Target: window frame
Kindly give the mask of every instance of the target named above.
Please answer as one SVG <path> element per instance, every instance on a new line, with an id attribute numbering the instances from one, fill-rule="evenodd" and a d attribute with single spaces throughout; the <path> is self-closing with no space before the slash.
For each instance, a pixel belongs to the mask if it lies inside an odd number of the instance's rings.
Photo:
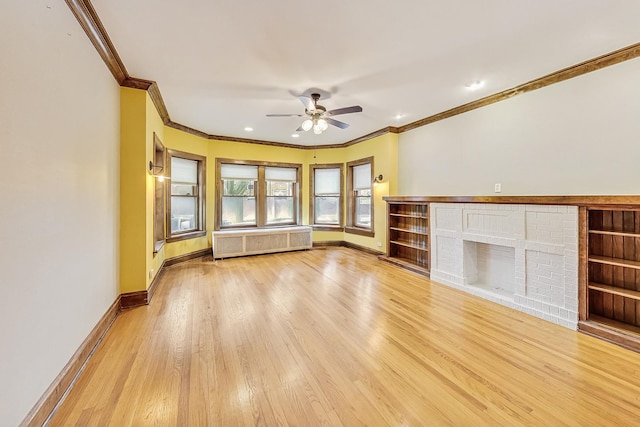
<path id="1" fill-rule="evenodd" d="M 277 228 L 298 225 L 301 223 L 302 202 L 301 192 L 302 180 L 302 164 L 294 163 L 273 162 L 220 158 L 216 158 L 216 164 L 215 169 L 216 179 L 215 222 L 215 231 L 234 229 Z M 223 164 L 230 164 L 256 166 L 258 167 L 258 178 L 254 185 L 254 194 L 256 198 L 256 225 L 239 225 L 222 226 L 222 211 L 223 183 L 221 171 Z M 293 216 L 294 220 L 291 222 L 267 225 L 267 186 L 265 172 L 267 167 L 296 168 L 296 182 L 294 186 L 293 196 L 294 198 L 293 207 L 294 211 Z"/>
<path id="2" fill-rule="evenodd" d="M 330 164 L 317 164 L 309 165 L 309 223 L 313 228 L 313 230 L 322 231 L 344 231 L 344 163 L 332 163 Z M 315 201 L 316 197 L 315 190 L 315 171 L 318 169 L 339 169 L 340 173 L 340 179 L 339 208 L 339 224 L 335 225 L 329 224 L 316 223 L 315 212 Z"/>
<path id="3" fill-rule="evenodd" d="M 347 233 L 371 237 L 375 237 L 374 220 L 374 210 L 375 212 L 373 181 L 374 171 L 374 156 L 369 157 L 348 162 L 347 163 L 347 211 L 345 232 Z M 371 186 L 371 202 L 370 227 L 364 227 L 356 225 L 356 215 L 355 204 L 356 196 L 353 183 L 354 177 L 353 169 L 357 166 L 363 165 L 365 164 L 370 164 L 370 170 L 371 176 L 369 181 Z"/>
<path id="4" fill-rule="evenodd" d="M 165 220 L 166 214 L 166 179 L 161 180 L 156 177 L 154 173 L 154 168 L 159 169 L 163 175 L 165 174 L 166 156 L 166 148 L 154 131 L 153 136 L 154 151 L 153 149 L 153 166 L 150 171 L 154 182 L 154 219 L 153 230 L 154 240 L 153 255 L 157 254 L 164 245 L 166 238 L 166 224 Z"/>
<path id="5" fill-rule="evenodd" d="M 197 213 L 197 226 L 195 230 L 190 230 L 182 232 L 171 232 L 171 200 L 172 196 L 171 191 L 171 183 L 167 185 L 166 200 L 166 242 L 172 242 L 206 236 L 206 157 L 199 155 L 171 149 L 167 149 L 167 163 L 166 167 L 168 176 L 171 177 L 171 161 L 173 157 L 196 161 L 198 162 L 197 170 L 198 180 L 197 186 L 198 190 L 196 213 Z"/>

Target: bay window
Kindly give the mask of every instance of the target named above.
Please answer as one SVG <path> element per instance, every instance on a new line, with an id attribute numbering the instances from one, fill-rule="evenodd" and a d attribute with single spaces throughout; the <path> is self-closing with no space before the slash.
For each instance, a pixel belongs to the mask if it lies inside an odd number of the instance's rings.
<path id="1" fill-rule="evenodd" d="M 218 186 L 216 204 L 216 229 L 247 227 L 268 227 L 286 225 L 294 225 L 299 223 L 300 204 L 299 188 L 301 177 L 301 165 L 297 164 L 277 163 L 224 159 L 216 159 L 216 174 L 218 178 Z"/>
<path id="2" fill-rule="evenodd" d="M 373 222 L 374 211 L 373 208 L 373 193 L 372 188 L 373 176 L 372 172 L 373 168 L 373 157 L 367 158 L 347 163 L 348 208 L 347 225 L 346 231 L 351 233 L 364 235 L 372 237 L 374 235 Z"/>
<path id="3" fill-rule="evenodd" d="M 169 186 L 169 194 L 167 200 L 167 222 L 168 236 L 167 241 L 179 240 L 184 238 L 197 237 L 205 235 L 205 169 L 206 159 L 200 156 L 168 149 L 169 158 L 168 162 L 170 181 Z"/>
<path id="4" fill-rule="evenodd" d="M 334 230 L 343 226 L 343 164 L 326 164 L 324 165 L 310 165 L 310 223 L 316 229 L 321 229 Z"/>
<path id="5" fill-rule="evenodd" d="M 222 216 L 221 226 L 226 227 L 233 227 L 254 226 L 257 224 L 256 219 L 256 186 L 258 179 L 258 166 L 229 164 L 221 164 L 222 196 L 222 204 L 221 208 Z"/>

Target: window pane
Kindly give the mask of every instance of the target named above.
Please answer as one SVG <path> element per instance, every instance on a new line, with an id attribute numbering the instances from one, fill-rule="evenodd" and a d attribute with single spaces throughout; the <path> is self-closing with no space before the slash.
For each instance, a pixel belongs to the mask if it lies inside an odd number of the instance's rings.
<path id="1" fill-rule="evenodd" d="M 222 226 L 233 226 L 256 225 L 256 204 L 255 197 L 222 197 Z"/>
<path id="2" fill-rule="evenodd" d="M 290 223 L 294 221 L 293 197 L 267 197 L 267 224 Z"/>
<path id="3" fill-rule="evenodd" d="M 197 170 L 198 168 L 198 160 L 192 160 L 176 157 L 172 157 L 171 162 L 171 178 L 172 182 L 183 183 L 188 183 L 197 184 L 198 178 Z"/>
<path id="4" fill-rule="evenodd" d="M 353 168 L 353 189 L 359 189 L 370 188 L 372 184 L 371 169 L 371 163 L 355 166 Z"/>
<path id="5" fill-rule="evenodd" d="M 223 196 L 255 196 L 254 184 L 254 180 L 247 180 L 229 179 L 227 180 L 223 180 L 224 188 Z"/>
<path id="6" fill-rule="evenodd" d="M 293 196 L 293 192 L 294 184 L 293 182 L 273 181 L 267 181 L 267 196 Z"/>
<path id="7" fill-rule="evenodd" d="M 356 226 L 371 228 L 371 197 L 366 197 L 356 197 L 356 207 L 355 218 Z"/>
<path id="8" fill-rule="evenodd" d="M 340 194 L 340 168 L 332 168 L 330 169 L 314 169 L 314 190 L 316 195 L 325 194 Z"/>
<path id="9" fill-rule="evenodd" d="M 197 185 L 189 184 L 178 184 L 171 182 L 171 195 L 193 196 L 197 194 Z"/>
<path id="10" fill-rule="evenodd" d="M 273 167 L 265 167 L 265 180 L 273 180 L 288 181 L 295 182 L 297 178 L 297 168 Z"/>
<path id="11" fill-rule="evenodd" d="M 194 197 L 171 197 L 171 233 L 197 229 L 197 219 L 196 215 L 197 209 L 197 199 Z"/>
<path id="12" fill-rule="evenodd" d="M 245 165 L 227 164 L 221 164 L 221 178 L 226 179 L 234 178 L 237 179 L 245 179 L 249 180 L 254 181 L 258 179 L 258 166 Z"/>
<path id="13" fill-rule="evenodd" d="M 339 225 L 339 197 L 333 197 L 321 196 L 315 198 L 314 206 L 315 210 L 315 224 L 326 224 Z"/>

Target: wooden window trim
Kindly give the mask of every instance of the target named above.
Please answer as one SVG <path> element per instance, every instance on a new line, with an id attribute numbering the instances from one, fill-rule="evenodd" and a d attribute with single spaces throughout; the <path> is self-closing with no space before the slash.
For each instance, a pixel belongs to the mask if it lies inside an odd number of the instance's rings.
<path id="1" fill-rule="evenodd" d="M 333 163 L 331 164 L 317 164 L 309 165 L 309 224 L 317 231 L 344 231 L 344 163 Z M 325 224 L 316 224 L 315 217 L 315 169 L 340 169 L 340 184 L 339 207 L 339 224 L 335 225 Z"/>
<path id="2" fill-rule="evenodd" d="M 294 163 L 259 161 L 222 158 L 216 158 L 215 173 L 216 178 L 215 183 L 215 231 L 226 230 L 260 228 L 271 228 L 284 227 L 301 224 L 302 200 L 301 194 L 302 180 L 302 164 Z M 222 203 L 223 191 L 221 171 L 222 164 L 230 164 L 256 166 L 258 167 L 258 178 L 254 197 L 256 197 L 256 225 L 240 226 L 222 226 Z M 271 167 L 296 168 L 296 184 L 294 190 L 294 221 L 286 224 L 268 225 L 266 222 L 266 189 L 265 167 Z"/>
<path id="3" fill-rule="evenodd" d="M 191 160 L 198 161 L 198 220 L 197 229 L 180 233 L 171 234 L 171 185 L 167 185 L 167 189 L 166 202 L 167 206 L 166 211 L 167 242 L 173 242 L 195 238 L 206 236 L 206 157 L 199 155 L 180 151 L 172 149 L 167 149 L 167 163 L 166 167 L 168 176 L 171 176 L 171 158 L 176 157 Z"/>
<path id="4" fill-rule="evenodd" d="M 371 188 L 371 228 L 360 227 L 355 225 L 355 196 L 353 186 L 353 167 L 365 164 L 371 164 L 371 173 L 370 182 L 373 182 L 374 170 L 374 156 L 347 162 L 346 166 L 347 170 L 347 212 L 346 219 L 347 221 L 345 229 L 346 233 L 371 237 L 375 237 L 374 222 L 374 199 L 373 184 Z"/>
<path id="5" fill-rule="evenodd" d="M 154 205 L 154 212 L 153 231 L 154 241 L 153 252 L 154 256 L 159 252 L 164 245 L 166 240 L 166 223 L 165 219 L 166 215 L 166 180 L 161 181 L 154 176 L 153 179 Z M 153 136 L 154 145 L 153 154 L 153 165 L 157 167 L 165 174 L 166 156 L 166 148 L 154 131 Z M 149 172 L 154 175 L 154 168 Z"/>

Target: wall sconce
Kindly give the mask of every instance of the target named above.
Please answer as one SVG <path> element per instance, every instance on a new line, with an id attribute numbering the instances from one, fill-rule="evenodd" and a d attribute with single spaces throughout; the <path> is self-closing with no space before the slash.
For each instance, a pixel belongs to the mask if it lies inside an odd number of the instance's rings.
<path id="1" fill-rule="evenodd" d="M 160 182 L 162 182 L 166 179 L 170 179 L 170 178 L 163 175 L 162 173 L 164 169 L 164 167 L 159 165 L 155 165 L 151 160 L 149 163 L 149 170 L 152 176 L 156 177 Z"/>
<path id="2" fill-rule="evenodd" d="M 375 177 L 374 176 L 373 184 L 374 186 L 378 184 L 383 182 L 383 175 L 381 174 Z"/>

